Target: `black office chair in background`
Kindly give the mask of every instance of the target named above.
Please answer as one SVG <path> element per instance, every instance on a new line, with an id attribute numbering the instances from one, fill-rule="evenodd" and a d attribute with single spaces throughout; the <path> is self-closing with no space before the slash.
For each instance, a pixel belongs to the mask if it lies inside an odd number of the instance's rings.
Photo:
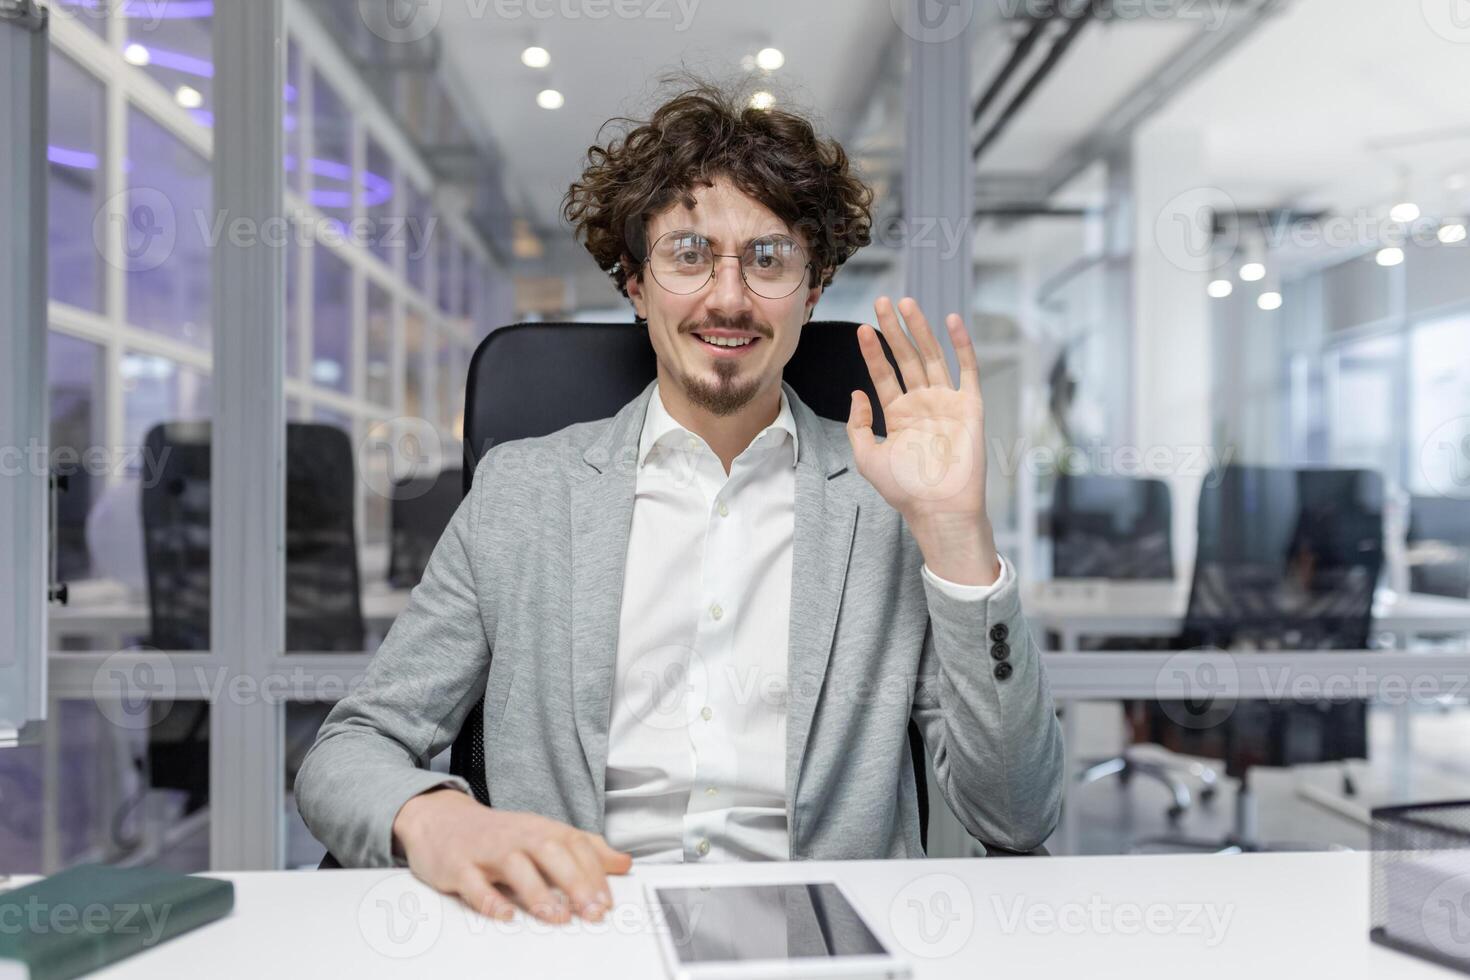
<path id="1" fill-rule="evenodd" d="M 1368 470 L 1296 469 L 1233 465 L 1211 473 L 1201 492 L 1198 520 L 1198 549 L 1187 615 L 1176 648 L 1240 651 L 1240 667 L 1247 668 L 1251 650 L 1368 649 L 1374 594 L 1383 565 L 1383 480 Z M 1230 700 L 1204 689 L 1198 702 L 1154 703 L 1148 714 L 1150 740 L 1185 754 L 1223 759 L 1228 775 L 1239 779 L 1234 828 L 1222 841 L 1159 838 L 1150 843 L 1176 846 L 1249 850 L 1310 848 L 1312 844 L 1263 844 L 1256 836 L 1254 803 L 1248 775 L 1254 768 L 1366 759 L 1367 753 L 1367 705 L 1363 700 L 1325 698 L 1284 704 L 1261 700 Z M 1344 793 L 1356 792 L 1344 769 Z"/>
<path id="2" fill-rule="evenodd" d="M 360 652 L 364 645 L 354 513 L 355 458 L 349 435 L 335 426 L 292 422 L 286 427 L 285 556 L 286 650 Z M 157 462 L 141 475 L 141 506 L 150 617 L 150 645 L 166 652 L 210 649 L 210 423 L 172 422 L 156 425 L 147 434 L 145 459 Z M 157 725 L 149 729 L 148 757 L 152 786 L 186 791 L 184 814 L 193 813 L 208 801 L 208 703 L 202 700 L 151 705 Z"/>
<path id="3" fill-rule="evenodd" d="M 1406 535 L 1406 553 L 1411 591 L 1464 599 L 1470 596 L 1470 499 L 1416 495 L 1411 498 L 1408 529 Z"/>
<path id="4" fill-rule="evenodd" d="M 463 476 L 460 466 L 445 466 L 437 474 L 416 476 L 397 482 L 394 487 L 390 515 L 390 551 L 388 581 L 394 589 L 411 589 L 419 583 L 432 551 L 448 524 L 463 497 Z"/>
<path id="5" fill-rule="evenodd" d="M 1169 486 L 1162 480 L 1106 475 L 1061 473 L 1055 481 L 1049 514 L 1053 579 L 1098 578 L 1111 580 L 1172 582 L 1174 575 L 1172 548 L 1172 507 Z M 1077 782 L 1085 786 L 1116 774 L 1126 787 L 1135 775 L 1156 781 L 1169 792 L 1167 815 L 1172 822 L 1184 814 L 1193 802 L 1190 789 L 1180 776 L 1188 774 L 1202 781 L 1201 797 L 1208 801 L 1216 791 L 1217 773 L 1201 763 L 1159 761 L 1141 756 L 1129 744 L 1119 756 L 1085 761 Z M 1169 639 L 1116 636 L 1082 643 L 1084 650 L 1168 649 Z M 1143 708 L 1141 702 L 1124 701 L 1124 717 L 1135 718 Z"/>

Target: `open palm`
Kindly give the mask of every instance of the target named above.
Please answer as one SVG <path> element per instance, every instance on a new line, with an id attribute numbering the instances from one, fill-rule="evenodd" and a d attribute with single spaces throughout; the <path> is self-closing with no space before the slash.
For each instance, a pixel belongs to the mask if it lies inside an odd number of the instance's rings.
<path id="1" fill-rule="evenodd" d="M 983 519 L 985 474 L 982 403 L 977 357 L 961 316 L 951 313 L 945 321 L 960 366 L 959 387 L 953 383 L 943 350 L 917 303 L 908 297 L 900 301 L 898 311 L 885 296 L 875 303 L 875 313 L 902 374 L 902 385 L 885 355 L 873 325 L 860 324 L 857 337 L 884 414 L 887 438 L 880 442 L 872 432 L 873 412 L 867 393 L 855 390 L 847 430 L 858 469 L 891 506 L 910 519 Z M 914 339 L 909 338 L 899 320 L 900 311 Z"/>

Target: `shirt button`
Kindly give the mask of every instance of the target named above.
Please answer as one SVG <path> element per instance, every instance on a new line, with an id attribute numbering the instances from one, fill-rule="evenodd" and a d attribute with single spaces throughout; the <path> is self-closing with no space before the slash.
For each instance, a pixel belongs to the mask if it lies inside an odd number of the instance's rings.
<path id="1" fill-rule="evenodd" d="M 687 447 L 691 450 L 698 448 L 698 441 L 692 437 L 687 440 Z"/>
<path id="2" fill-rule="evenodd" d="M 720 516 L 725 517 L 729 516 L 729 509 L 727 505 L 724 501 L 721 501 L 718 506 L 718 512 Z"/>
<path id="3" fill-rule="evenodd" d="M 1003 661 L 1008 658 L 1010 650 L 1009 646 L 1004 642 L 996 642 L 991 649 L 991 654 L 994 659 L 998 661 Z"/>
<path id="4" fill-rule="evenodd" d="M 701 839 L 696 846 L 696 852 L 701 857 L 707 856 L 710 850 L 710 842 L 706 839 Z"/>
<path id="5" fill-rule="evenodd" d="M 1004 641 L 1008 638 L 1008 626 L 1002 622 L 993 626 L 990 631 L 990 639 L 997 642 Z"/>
<path id="6" fill-rule="evenodd" d="M 717 603 L 711 606 L 710 613 L 713 619 L 718 621 L 723 617 L 723 608 Z"/>
<path id="7" fill-rule="evenodd" d="M 712 787 L 707 787 L 706 792 L 707 796 L 713 797 L 718 795 L 718 788 L 710 786 Z"/>
<path id="8" fill-rule="evenodd" d="M 1009 662 L 999 662 L 994 669 L 994 676 L 999 680 L 1003 681 L 1007 679 L 1012 675 L 1013 669 Z"/>
<path id="9" fill-rule="evenodd" d="M 701 716 L 703 720 L 708 721 L 712 719 L 713 712 L 711 707 L 705 706 L 701 711 Z"/>

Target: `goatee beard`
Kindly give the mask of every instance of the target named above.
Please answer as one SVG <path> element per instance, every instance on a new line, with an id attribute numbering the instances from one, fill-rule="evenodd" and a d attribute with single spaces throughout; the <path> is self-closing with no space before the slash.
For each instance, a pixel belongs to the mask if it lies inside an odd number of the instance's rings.
<path id="1" fill-rule="evenodd" d="M 739 372 L 737 364 L 716 362 L 713 367 L 720 380 L 714 383 L 687 374 L 681 379 L 684 392 L 691 403 L 717 416 L 729 416 L 737 413 L 752 401 L 760 389 L 758 379 L 736 380 Z"/>

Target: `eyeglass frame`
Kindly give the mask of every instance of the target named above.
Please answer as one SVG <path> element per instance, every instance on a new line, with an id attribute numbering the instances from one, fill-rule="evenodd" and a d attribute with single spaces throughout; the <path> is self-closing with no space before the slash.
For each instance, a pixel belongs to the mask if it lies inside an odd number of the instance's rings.
<path id="1" fill-rule="evenodd" d="M 788 298 L 800 289 L 804 280 L 809 280 L 814 267 L 814 260 L 800 242 L 790 236 L 781 235 L 789 240 L 808 257 L 802 268 L 804 274 L 787 293 L 777 297 L 766 296 L 754 290 L 747 278 L 743 262 L 739 262 L 743 257 L 743 252 L 735 254 L 708 252 L 713 260 L 724 257 L 737 258 L 742 284 L 751 294 L 760 298 L 770 300 L 778 300 Z M 714 281 L 718 266 L 718 261 L 712 261 L 710 272 L 705 281 L 688 292 L 682 293 L 676 292 L 660 281 L 653 270 L 652 255 L 658 243 L 671 235 L 682 234 L 700 234 L 690 229 L 673 229 L 659 236 L 649 249 L 643 264 L 658 285 L 672 295 L 686 296 L 695 295 Z M 745 249 L 762 238 L 777 237 L 767 234 L 751 240 L 745 244 Z"/>

